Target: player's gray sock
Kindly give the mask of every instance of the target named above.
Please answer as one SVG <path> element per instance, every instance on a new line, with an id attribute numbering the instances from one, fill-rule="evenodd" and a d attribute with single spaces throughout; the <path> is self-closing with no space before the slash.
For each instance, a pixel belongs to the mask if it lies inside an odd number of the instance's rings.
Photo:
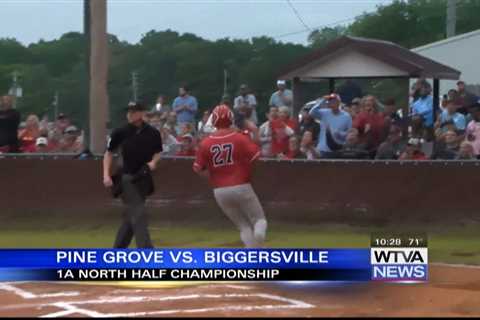
<path id="1" fill-rule="evenodd" d="M 264 243 L 266 237 L 267 225 L 267 221 L 264 219 L 260 219 L 255 223 L 254 230 L 254 238 L 258 245 L 260 245 Z"/>

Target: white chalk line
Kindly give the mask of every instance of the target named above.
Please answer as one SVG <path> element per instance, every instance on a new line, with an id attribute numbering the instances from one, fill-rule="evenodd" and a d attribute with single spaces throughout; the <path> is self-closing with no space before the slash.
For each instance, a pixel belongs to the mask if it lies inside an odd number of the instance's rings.
<path id="1" fill-rule="evenodd" d="M 39 299 L 43 298 L 66 297 L 70 297 L 79 296 L 81 292 L 74 291 L 60 292 L 56 293 L 40 294 L 36 294 L 32 292 L 19 288 L 8 283 L 0 283 L 0 290 L 11 292 L 23 298 L 24 299 Z"/>
<path id="2" fill-rule="evenodd" d="M 458 264 L 440 263 L 431 263 L 428 265 L 439 266 L 457 268 L 463 268 L 476 269 L 480 269 L 480 265 L 474 265 Z"/>
<path id="3" fill-rule="evenodd" d="M 54 306 L 65 310 L 47 314 L 41 317 L 57 317 L 75 314 L 80 314 L 92 317 L 127 317 L 155 315 L 160 315 L 184 313 L 200 313 L 220 311 L 240 311 L 290 309 L 303 309 L 314 308 L 315 306 L 302 301 L 269 294 L 256 293 L 258 294 L 197 294 L 178 296 L 144 297 L 132 297 L 128 296 L 116 297 L 101 297 L 95 300 L 64 302 L 59 302 L 48 304 L 44 304 L 44 306 Z M 203 308 L 191 309 L 176 309 L 142 312 L 120 313 L 102 313 L 77 307 L 78 305 L 119 304 L 145 302 L 173 301 L 180 300 L 209 299 L 225 299 L 227 298 L 259 298 L 288 303 L 281 305 L 273 305 L 269 304 L 249 306 L 247 305 Z M 337 308 L 331 305 L 330 308 Z"/>

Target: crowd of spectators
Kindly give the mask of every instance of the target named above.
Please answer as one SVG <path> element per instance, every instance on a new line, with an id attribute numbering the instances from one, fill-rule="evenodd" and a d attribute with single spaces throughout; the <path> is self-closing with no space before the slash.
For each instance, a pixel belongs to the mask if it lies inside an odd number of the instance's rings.
<path id="1" fill-rule="evenodd" d="M 78 154 L 84 151 L 83 136 L 83 132 L 73 125 L 69 117 L 64 114 L 59 114 L 53 122 L 49 121 L 46 115 L 40 120 L 38 116 L 34 114 L 27 115 L 25 121 L 21 123 L 21 116 L 19 112 L 13 108 L 13 97 L 7 95 L 0 98 L 0 153 L 69 153 Z"/>
<path id="2" fill-rule="evenodd" d="M 259 109 L 256 97 L 245 83 L 241 85 L 237 97 L 224 96 L 219 103 L 229 106 L 235 113 L 235 126 L 259 144 L 264 158 L 288 159 L 387 159 L 414 160 L 439 159 L 477 159 L 480 155 L 480 98 L 467 91 L 463 82 L 459 81 L 456 89 L 452 89 L 443 97 L 438 113 L 434 114 L 432 90 L 431 85 L 424 79 L 418 79 L 411 88 L 408 107 L 398 105 L 394 99 L 379 100 L 374 95 L 364 94 L 359 90 L 345 90 L 323 96 L 303 106 L 298 115 L 294 115 L 292 91 L 288 89 L 285 81 L 278 80 L 276 91 L 271 94 L 265 122 L 259 123 Z M 20 123 L 20 115 L 11 107 L 12 103 L 10 96 L 4 96 L 0 101 L 0 152 L 80 153 L 83 149 L 83 133 L 74 126 L 66 115 L 60 114 L 53 123 L 44 118 L 40 121 L 36 115 L 28 115 L 24 123 Z M 209 109 L 200 114 L 198 102 L 186 85 L 178 89 L 178 95 L 169 105 L 161 94 L 145 117 L 145 121 L 160 131 L 164 147 L 164 154 L 175 156 L 193 156 L 200 141 L 215 130 L 211 124 L 211 117 Z M 349 87 L 356 89 L 352 82 Z"/>

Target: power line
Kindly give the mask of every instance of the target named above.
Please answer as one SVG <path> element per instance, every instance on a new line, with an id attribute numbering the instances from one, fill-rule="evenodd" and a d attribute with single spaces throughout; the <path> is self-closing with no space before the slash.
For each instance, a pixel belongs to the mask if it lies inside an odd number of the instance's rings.
<path id="1" fill-rule="evenodd" d="M 311 31 L 311 29 L 305 22 L 297 10 L 293 5 L 290 0 L 286 0 L 287 3 L 290 7 L 296 16 L 297 18 L 305 28 L 306 30 Z"/>
<path id="2" fill-rule="evenodd" d="M 351 21 L 355 20 L 358 17 L 362 15 L 357 15 L 357 16 L 346 19 L 340 20 L 327 24 L 325 24 L 313 27 L 314 30 L 323 28 L 333 26 Z M 312 29 L 305 29 L 297 31 L 283 34 L 281 34 L 276 36 L 272 36 L 272 38 L 281 38 L 289 36 L 303 33 L 312 31 Z"/>

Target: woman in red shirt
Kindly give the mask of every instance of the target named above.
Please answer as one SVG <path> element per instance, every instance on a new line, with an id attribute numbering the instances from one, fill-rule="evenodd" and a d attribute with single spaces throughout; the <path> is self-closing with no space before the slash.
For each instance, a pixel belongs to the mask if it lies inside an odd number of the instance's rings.
<path id="1" fill-rule="evenodd" d="M 369 150 L 375 150 L 379 146 L 382 141 L 385 128 L 385 117 L 383 113 L 378 111 L 378 105 L 377 100 L 373 95 L 368 95 L 363 98 L 361 102 L 361 111 L 355 118 L 353 122 L 353 127 L 359 130 L 360 135 L 360 139 L 362 143 L 366 144 Z"/>
<path id="2" fill-rule="evenodd" d="M 297 127 L 297 122 L 290 117 L 290 111 L 288 107 L 279 107 L 278 118 L 270 121 L 270 127 L 272 136 L 271 149 L 272 155 L 275 156 L 282 153 L 286 154 L 288 151 L 289 141 L 289 137 L 295 134 L 295 131 Z"/>
<path id="3" fill-rule="evenodd" d="M 31 153 L 36 152 L 36 141 L 40 134 L 39 118 L 35 115 L 32 114 L 27 117 L 26 124 L 25 128 L 19 132 L 20 149 L 22 152 Z"/>

